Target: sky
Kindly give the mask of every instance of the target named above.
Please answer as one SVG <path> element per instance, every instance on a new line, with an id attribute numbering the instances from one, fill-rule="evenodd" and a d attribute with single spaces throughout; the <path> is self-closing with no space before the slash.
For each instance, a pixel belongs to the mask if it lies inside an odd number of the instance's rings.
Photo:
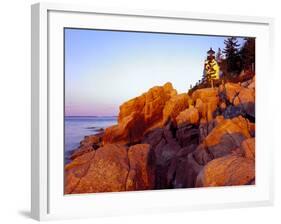
<path id="1" fill-rule="evenodd" d="M 138 96 L 154 86 L 171 82 L 176 90 L 180 93 L 187 92 L 191 85 L 193 85 L 202 78 L 204 60 L 206 59 L 206 52 L 212 47 L 216 52 L 219 47 L 223 50 L 226 37 L 154 33 L 109 31 L 82 29 L 66 29 L 65 30 L 65 116 L 114 116 L 118 115 L 120 105 L 130 99 Z M 238 38 L 238 42 L 242 43 L 242 39 Z"/>

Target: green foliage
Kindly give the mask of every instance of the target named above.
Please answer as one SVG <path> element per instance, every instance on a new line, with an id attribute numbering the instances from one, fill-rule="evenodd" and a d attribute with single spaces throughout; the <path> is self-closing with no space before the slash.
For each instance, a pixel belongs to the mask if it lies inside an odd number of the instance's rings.
<path id="1" fill-rule="evenodd" d="M 228 38 L 224 41 L 225 47 L 223 51 L 223 52 L 225 55 L 225 59 L 227 67 L 226 72 L 232 76 L 236 76 L 237 75 L 241 72 L 242 68 L 242 63 L 239 50 L 240 45 L 239 45 L 237 40 L 236 37 L 232 37 Z"/>
<path id="2" fill-rule="evenodd" d="M 245 38 L 245 42 L 240 52 L 242 61 L 242 66 L 244 70 L 249 70 L 254 71 L 255 57 L 255 38 Z"/>

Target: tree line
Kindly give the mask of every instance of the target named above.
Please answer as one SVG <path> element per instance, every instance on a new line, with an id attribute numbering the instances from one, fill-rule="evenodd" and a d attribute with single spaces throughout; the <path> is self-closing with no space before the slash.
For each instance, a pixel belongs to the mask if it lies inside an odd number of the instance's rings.
<path id="1" fill-rule="evenodd" d="M 221 58 L 220 65 L 222 73 L 223 71 L 224 76 L 229 78 L 233 78 L 239 75 L 243 70 L 249 72 L 254 73 L 255 71 L 255 38 L 250 38 L 248 37 L 244 38 L 244 42 L 241 47 L 236 37 L 230 37 L 224 40 L 224 42 L 225 46 L 222 52 L 222 54 L 219 48 L 217 55 L 217 58 Z M 223 52 L 224 55 L 222 55 Z"/>

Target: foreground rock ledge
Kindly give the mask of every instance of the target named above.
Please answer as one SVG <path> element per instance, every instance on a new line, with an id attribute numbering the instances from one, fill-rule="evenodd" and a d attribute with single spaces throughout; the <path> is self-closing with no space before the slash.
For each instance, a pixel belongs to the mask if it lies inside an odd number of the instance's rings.
<path id="1" fill-rule="evenodd" d="M 153 155 L 148 144 L 138 144 L 128 148 L 124 146 L 116 144 L 108 144 L 91 153 L 86 153 L 82 156 L 78 157 L 66 166 L 66 179 L 65 194 L 107 192 L 116 192 L 128 190 L 139 190 L 154 189 L 154 166 Z"/>

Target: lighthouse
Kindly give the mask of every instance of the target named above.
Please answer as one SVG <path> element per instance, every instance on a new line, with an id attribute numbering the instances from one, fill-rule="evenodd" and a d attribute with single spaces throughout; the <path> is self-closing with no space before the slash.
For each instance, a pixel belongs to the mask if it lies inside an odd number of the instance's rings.
<path id="1" fill-rule="evenodd" d="M 204 63 L 204 79 L 211 83 L 212 88 L 213 88 L 213 84 L 214 80 L 218 80 L 219 78 L 220 67 L 219 67 L 218 63 L 215 59 L 215 52 L 211 47 L 207 52 L 207 57 Z"/>

